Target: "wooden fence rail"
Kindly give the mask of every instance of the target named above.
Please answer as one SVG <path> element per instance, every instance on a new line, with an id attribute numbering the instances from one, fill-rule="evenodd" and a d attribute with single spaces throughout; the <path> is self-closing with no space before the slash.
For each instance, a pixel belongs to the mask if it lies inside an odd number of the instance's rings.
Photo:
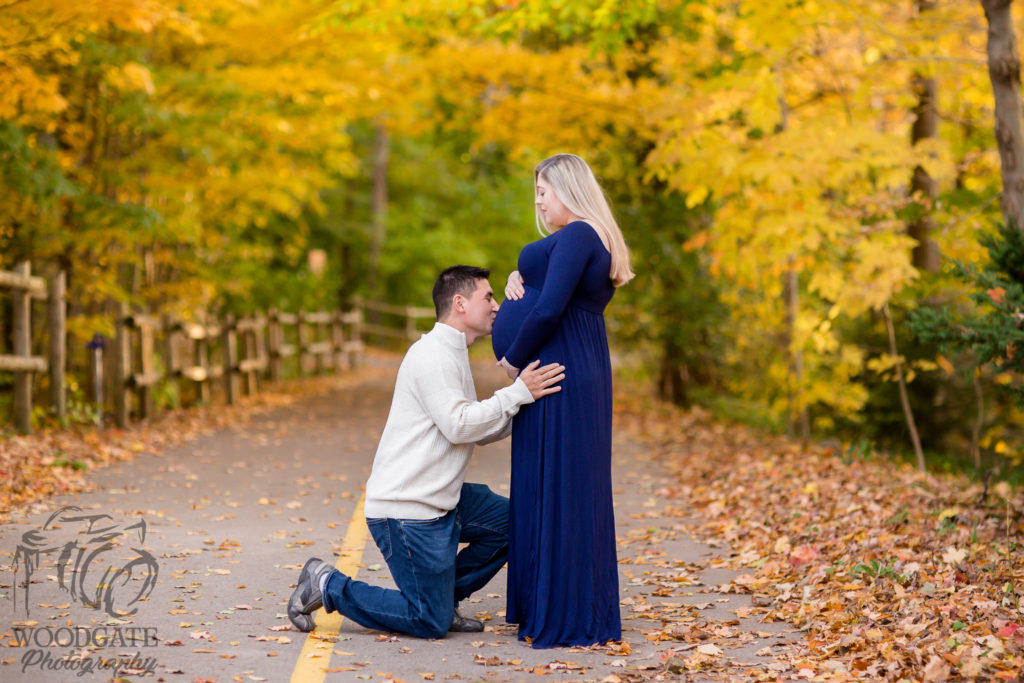
<path id="1" fill-rule="evenodd" d="M 247 396 L 258 392 L 263 381 L 354 367 L 368 335 L 412 341 L 419 335 L 418 319 L 435 317 L 433 309 L 357 300 L 349 311 L 286 312 L 274 310 L 244 318 L 199 316 L 193 322 L 131 310 L 123 304 L 115 320 L 116 337 L 106 348 L 114 375 L 105 402 L 113 406 L 113 416 L 118 426 L 126 426 L 132 418 L 147 419 L 154 415 L 157 392 L 167 390 L 175 397 L 190 396 L 194 402 L 208 402 L 215 387 L 219 386 L 228 405 L 236 402 L 243 388 Z M 65 366 L 67 345 L 65 279 L 63 272 L 48 281 L 31 275 L 30 263 L 22 263 L 12 272 L 0 271 L 0 290 L 10 289 L 13 307 L 12 354 L 0 354 L 0 371 L 14 372 L 14 415 L 16 428 L 24 434 L 31 430 L 33 373 L 50 372 L 50 406 L 58 417 L 66 416 Z M 48 354 L 33 355 L 31 348 L 32 333 L 31 300 L 47 301 Z M 366 322 L 366 310 L 373 314 L 374 322 Z"/>
<path id="2" fill-rule="evenodd" d="M 434 308 L 407 306 L 400 306 L 378 302 L 368 301 L 363 303 L 363 307 L 370 313 L 383 314 L 374 317 L 380 320 L 389 319 L 393 321 L 390 325 L 378 322 L 364 323 L 365 333 L 384 337 L 401 339 L 407 341 L 415 341 L 420 334 L 416 321 L 424 318 L 433 320 L 435 316 Z M 394 322 L 400 322 L 396 326 Z"/>

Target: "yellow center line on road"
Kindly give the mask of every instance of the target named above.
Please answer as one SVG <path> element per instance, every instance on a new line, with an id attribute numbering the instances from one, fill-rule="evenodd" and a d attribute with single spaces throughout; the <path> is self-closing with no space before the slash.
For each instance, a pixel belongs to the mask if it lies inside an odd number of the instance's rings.
<path id="1" fill-rule="evenodd" d="M 335 644 L 335 637 L 339 632 L 343 618 L 338 612 L 328 614 L 321 608 L 315 615 L 315 629 L 308 634 L 291 676 L 290 683 L 321 683 L 326 676 Z M 335 566 L 341 572 L 353 578 L 357 575 L 358 568 L 369 533 L 363 511 L 365 496 L 365 492 L 356 505 L 353 518 L 347 530 L 343 543 L 342 551 Z"/>

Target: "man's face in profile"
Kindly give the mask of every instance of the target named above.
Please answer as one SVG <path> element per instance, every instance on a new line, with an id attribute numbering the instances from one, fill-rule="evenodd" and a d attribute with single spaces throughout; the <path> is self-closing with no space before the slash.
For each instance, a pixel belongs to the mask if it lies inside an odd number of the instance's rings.
<path id="1" fill-rule="evenodd" d="M 479 279 L 476 284 L 476 288 L 472 294 L 466 301 L 466 325 L 477 337 L 489 335 L 492 329 L 494 320 L 499 307 L 493 296 L 493 291 L 487 279 Z"/>

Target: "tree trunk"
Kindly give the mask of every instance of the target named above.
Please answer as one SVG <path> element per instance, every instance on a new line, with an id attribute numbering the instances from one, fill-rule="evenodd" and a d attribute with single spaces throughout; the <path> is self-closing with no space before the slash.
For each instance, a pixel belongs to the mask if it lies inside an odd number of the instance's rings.
<path id="1" fill-rule="evenodd" d="M 659 397 L 681 407 L 688 408 L 692 405 L 687 389 L 689 376 L 686 365 L 682 360 L 682 354 L 677 341 L 673 340 L 666 340 L 663 350 L 659 371 Z"/>
<path id="2" fill-rule="evenodd" d="M 373 147 L 373 179 L 371 219 L 372 230 L 370 242 L 368 287 L 370 298 L 379 298 L 381 282 L 379 271 L 380 257 L 386 237 L 387 197 L 387 180 L 390 145 L 390 136 L 385 126 L 379 122 L 375 125 L 375 135 Z"/>
<path id="3" fill-rule="evenodd" d="M 891 313 L 888 304 L 884 304 L 883 312 L 886 324 L 890 347 L 890 353 L 896 359 L 895 368 L 901 402 L 919 470 L 923 475 L 927 472 L 922 448 L 911 406 L 902 367 L 902 361 L 899 356 Z"/>
<path id="4" fill-rule="evenodd" d="M 980 451 L 980 437 L 984 422 L 984 397 L 982 387 L 980 380 L 980 368 L 976 368 L 973 373 L 973 386 L 976 398 L 977 406 L 976 418 L 972 429 L 971 450 L 972 459 L 978 476 L 981 476 L 982 470 Z"/>
<path id="5" fill-rule="evenodd" d="M 806 444 L 810 438 L 810 426 L 808 410 L 800 396 L 804 382 L 804 367 L 802 351 L 793 344 L 796 334 L 796 324 L 799 313 L 799 289 L 798 274 L 795 268 L 795 257 L 789 256 L 787 269 L 783 276 L 784 294 L 786 313 L 786 330 L 784 335 L 788 361 L 788 385 L 787 400 L 788 406 L 787 431 L 790 436 L 796 435 L 799 424 L 799 437 Z"/>
<path id="6" fill-rule="evenodd" d="M 921 212 L 917 219 L 908 224 L 908 234 L 918 241 L 912 252 L 913 265 L 919 270 L 934 273 L 939 272 L 941 266 L 938 248 L 932 236 L 935 226 L 933 213 L 934 203 L 938 195 L 937 183 L 922 166 L 918 166 L 914 170 L 911 182 L 911 196 L 921 198 Z M 915 118 L 911 134 L 912 144 L 916 146 L 920 141 L 938 137 L 937 84 L 935 78 L 918 71 L 913 78 L 913 87 L 918 100 L 914 110 Z M 918 12 L 922 14 L 934 8 L 934 0 L 916 0 Z"/>
<path id="7" fill-rule="evenodd" d="M 800 395 L 804 385 L 804 367 L 802 351 L 795 346 L 796 325 L 799 314 L 799 275 L 795 267 L 796 257 L 791 253 L 787 260 L 787 268 L 783 275 L 784 304 L 785 308 L 785 327 L 783 339 L 787 363 L 787 435 L 795 436 L 798 424 L 800 437 L 805 444 L 810 440 L 810 424 L 808 410 Z M 780 111 L 780 120 L 776 127 L 776 133 L 782 133 L 788 129 L 790 109 L 786 100 L 779 66 L 773 68 L 779 85 L 780 93 L 778 100 Z"/>
<path id="8" fill-rule="evenodd" d="M 987 48 L 989 73 L 995 99 L 995 135 L 1000 155 L 1003 190 L 1001 205 L 1004 221 L 1019 230 L 1024 230 L 1024 124 L 1022 118 L 1020 64 L 1011 12 L 1012 0 L 981 0 L 988 25 L 988 39 Z"/>

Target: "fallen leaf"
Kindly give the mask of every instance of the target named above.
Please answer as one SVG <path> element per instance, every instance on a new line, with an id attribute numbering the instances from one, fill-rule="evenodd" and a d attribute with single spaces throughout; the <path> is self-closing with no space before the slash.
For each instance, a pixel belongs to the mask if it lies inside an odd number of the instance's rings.
<path id="1" fill-rule="evenodd" d="M 942 559 L 945 563 L 953 565 L 961 563 L 964 561 L 967 555 L 967 551 L 950 546 L 942 556 Z"/>
<path id="2" fill-rule="evenodd" d="M 820 557 L 820 552 L 814 545 L 800 545 L 791 552 L 790 557 L 790 563 L 794 566 L 800 566 L 811 562 Z"/>
<path id="3" fill-rule="evenodd" d="M 1014 635 L 1014 634 L 1020 627 L 1020 625 L 1015 623 L 1009 623 L 998 631 L 996 635 L 1001 638 L 1008 638 Z"/>

